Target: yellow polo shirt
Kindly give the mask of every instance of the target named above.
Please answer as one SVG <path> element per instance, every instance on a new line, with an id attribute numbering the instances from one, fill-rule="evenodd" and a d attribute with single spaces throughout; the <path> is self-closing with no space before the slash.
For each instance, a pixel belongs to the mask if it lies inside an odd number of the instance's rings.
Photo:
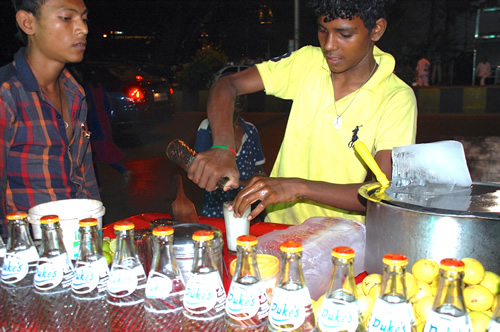
<path id="1" fill-rule="evenodd" d="M 415 143 L 417 109 L 415 96 L 413 90 L 393 73 L 395 66 L 395 58 L 375 47 L 374 56 L 379 66 L 370 79 L 362 88 L 334 103 L 334 92 L 329 69 L 320 47 L 306 46 L 297 51 L 256 65 L 264 83 L 266 94 L 293 101 L 284 138 L 271 174 L 272 177 L 295 177 L 339 184 L 360 183 L 364 182 L 368 170 L 349 145 L 356 127 L 359 139 L 364 142 L 374 156 L 379 150 L 390 150 L 394 147 L 407 145 Z M 338 209 L 331 206 L 308 200 L 302 199 L 293 202 L 276 204 L 268 207 L 267 221 L 288 224 L 300 224 L 310 217 L 325 216 L 340 217 L 365 222 L 363 214 Z M 334 123 L 337 114 L 341 114 L 342 126 L 335 130 Z"/>

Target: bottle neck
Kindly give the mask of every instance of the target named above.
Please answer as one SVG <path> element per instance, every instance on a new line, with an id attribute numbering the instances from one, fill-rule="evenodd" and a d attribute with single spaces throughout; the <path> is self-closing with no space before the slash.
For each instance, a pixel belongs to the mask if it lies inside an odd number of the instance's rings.
<path id="1" fill-rule="evenodd" d="M 129 230 L 119 230 L 115 231 L 116 241 L 116 246 L 115 259 L 117 256 L 119 264 L 124 259 L 128 257 L 136 257 L 136 251 L 134 243 L 134 239 L 135 233 L 133 229 Z"/>
<path id="2" fill-rule="evenodd" d="M 20 250 L 24 250 L 28 249 L 34 245 L 28 230 L 27 223 L 23 218 L 18 220 L 9 220 L 9 235 L 7 245 L 7 250 L 9 251 Z"/>
<path id="3" fill-rule="evenodd" d="M 194 254 L 193 273 L 209 273 L 217 270 L 217 266 L 215 262 L 213 251 L 213 243 L 211 239 L 207 241 L 194 241 L 194 246 L 195 250 Z"/>
<path id="4" fill-rule="evenodd" d="M 344 300 L 348 300 L 357 298 L 356 285 L 354 280 L 353 263 L 353 259 L 344 259 L 332 257 L 333 264 L 330 282 L 329 287 L 328 285 L 326 296 L 329 297 L 339 297 Z"/>
<path id="5" fill-rule="evenodd" d="M 246 246 L 237 246 L 237 261 L 234 276 L 234 280 L 241 283 L 250 284 L 255 283 L 261 281 L 261 278 L 257 262 L 257 255 L 256 251 L 257 249 L 255 245 L 250 245 Z"/>
<path id="6" fill-rule="evenodd" d="M 302 252 L 292 253 L 282 252 L 282 261 L 283 263 L 281 268 L 280 279 L 278 287 L 284 288 L 288 290 L 294 290 L 303 288 L 305 285 L 302 269 Z"/>
<path id="7" fill-rule="evenodd" d="M 102 247 L 97 228 L 97 226 L 89 226 L 85 227 L 80 227 L 80 249 L 79 260 L 97 260 L 99 255 L 101 256 L 103 255 L 102 251 Z"/>
<path id="8" fill-rule="evenodd" d="M 66 252 L 59 227 L 59 223 L 53 223 L 49 224 L 44 224 L 41 226 L 42 230 L 42 239 L 40 251 L 42 257 L 45 256 L 54 256 Z"/>
<path id="9" fill-rule="evenodd" d="M 397 266 L 385 264 L 384 267 L 382 287 L 381 293 L 384 300 L 391 303 L 399 303 L 408 301 L 406 293 L 405 277 L 406 266 Z"/>
<path id="10" fill-rule="evenodd" d="M 433 310 L 437 312 L 443 313 L 450 310 L 450 306 L 457 310 L 464 312 L 466 312 L 466 309 L 464 301 L 462 292 L 463 286 L 463 273 L 458 272 L 454 271 L 441 271 L 439 283 L 438 288 L 436 295 L 436 300 L 433 306 Z"/>
<path id="11" fill-rule="evenodd" d="M 173 243 L 173 235 L 168 235 L 166 236 L 153 236 L 153 252 L 152 269 L 158 271 L 162 271 L 166 269 L 169 271 L 163 271 L 166 272 L 175 273 L 178 269 L 174 258 Z"/>

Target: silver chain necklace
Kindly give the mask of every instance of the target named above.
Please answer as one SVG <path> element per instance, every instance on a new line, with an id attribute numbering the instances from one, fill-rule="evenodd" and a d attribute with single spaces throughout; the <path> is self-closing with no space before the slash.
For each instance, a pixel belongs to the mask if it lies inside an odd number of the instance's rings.
<path id="1" fill-rule="evenodd" d="M 363 83 L 357 90 L 355 94 L 351 99 L 351 100 L 347 106 L 340 115 L 338 114 L 336 105 L 336 101 L 334 99 L 334 107 L 336 115 L 335 119 L 334 120 L 334 127 L 335 129 L 339 129 L 342 125 L 342 121 L 341 117 L 348 109 L 354 100 L 361 89 L 367 82 L 372 76 L 376 70 L 378 66 L 376 62 L 371 72 L 367 78 Z M 332 82 L 333 86 L 334 84 L 333 71 L 331 74 Z"/>

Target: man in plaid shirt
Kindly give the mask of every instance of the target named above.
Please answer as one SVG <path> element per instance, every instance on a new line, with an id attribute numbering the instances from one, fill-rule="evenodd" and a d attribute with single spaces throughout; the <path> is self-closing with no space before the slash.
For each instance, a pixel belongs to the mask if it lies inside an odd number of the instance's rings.
<path id="1" fill-rule="evenodd" d="M 87 198 L 101 200 L 94 173 L 90 143 L 90 133 L 86 128 L 87 106 L 83 89 L 65 68 L 66 63 L 79 62 L 83 59 L 88 31 L 87 22 L 87 8 L 82 0 L 13 0 L 20 37 L 26 45 L 15 54 L 14 61 L 0 69 L 0 171 L 1 198 L 0 217 L 0 226 L 5 237 L 6 227 L 5 214 L 17 210 L 26 211 L 33 206 L 50 201 L 73 198 Z"/>

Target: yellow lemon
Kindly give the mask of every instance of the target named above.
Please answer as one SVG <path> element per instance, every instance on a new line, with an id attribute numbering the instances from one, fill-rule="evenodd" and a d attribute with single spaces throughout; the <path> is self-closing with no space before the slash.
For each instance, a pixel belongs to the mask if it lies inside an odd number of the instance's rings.
<path id="1" fill-rule="evenodd" d="M 407 298 L 411 298 L 414 296 L 415 296 L 419 289 L 418 287 L 417 280 L 411 273 L 407 272 L 405 272 L 405 276 L 406 292 Z"/>
<path id="2" fill-rule="evenodd" d="M 379 297 L 380 296 L 381 288 L 381 284 L 376 284 L 372 287 L 371 287 L 368 293 L 368 295 L 375 299 Z"/>
<path id="3" fill-rule="evenodd" d="M 463 288 L 463 294 L 464 300 L 466 307 L 472 311 L 485 311 L 490 309 L 493 305 L 495 298 L 491 292 L 485 287 L 480 285 L 471 285 Z"/>
<path id="4" fill-rule="evenodd" d="M 419 300 L 413 304 L 414 311 L 416 316 L 420 322 L 425 322 L 427 318 L 428 313 L 431 311 L 434 301 L 435 297 L 433 296 L 428 296 Z"/>
<path id="5" fill-rule="evenodd" d="M 382 275 L 380 274 L 372 273 L 374 274 L 370 274 L 363 279 L 362 284 L 363 293 L 368 295 L 370 290 L 374 285 L 379 284 L 379 286 L 382 282 Z"/>
<path id="6" fill-rule="evenodd" d="M 465 258 L 461 260 L 465 263 L 465 265 L 463 282 L 469 285 L 476 285 L 480 283 L 483 279 L 485 275 L 485 271 L 483 266 L 480 262 L 473 258 Z"/>
<path id="7" fill-rule="evenodd" d="M 430 285 L 433 297 L 434 296 L 436 296 L 439 284 L 439 276 L 438 278 L 434 279 Z"/>
<path id="8" fill-rule="evenodd" d="M 357 291 L 357 295 L 360 296 L 362 295 L 366 295 L 363 290 L 362 285 L 362 283 L 358 283 L 356 286 Z"/>
<path id="9" fill-rule="evenodd" d="M 313 311 L 315 315 L 316 320 L 317 322 L 318 316 L 320 312 L 321 306 L 324 299 L 324 295 L 323 295 L 316 301 L 312 300 Z"/>
<path id="10" fill-rule="evenodd" d="M 361 313 L 363 317 L 365 323 L 365 327 L 367 326 L 373 307 L 375 303 L 375 298 L 372 297 L 368 295 L 362 295 L 358 297 L 358 306 Z"/>
<path id="11" fill-rule="evenodd" d="M 469 311 L 469 316 L 472 326 L 473 331 L 476 332 L 485 332 L 488 326 L 490 319 L 488 315 L 484 313 L 475 311 L 471 311 L 470 313 Z"/>
<path id="12" fill-rule="evenodd" d="M 417 302 L 418 300 L 428 296 L 432 296 L 433 295 L 432 293 L 431 286 L 427 283 L 423 281 L 419 280 L 417 280 L 417 285 L 418 289 L 417 293 L 409 300 L 413 303 Z"/>
<path id="13" fill-rule="evenodd" d="M 416 325 L 417 332 L 422 332 L 425 326 L 425 322 L 421 322 L 423 323 L 419 323 L 418 325 Z"/>
<path id="14" fill-rule="evenodd" d="M 439 266 L 434 260 L 424 258 L 417 261 L 413 264 L 411 272 L 416 279 L 424 281 L 430 283 L 439 276 Z"/>
<path id="15" fill-rule="evenodd" d="M 487 288 L 492 294 L 496 296 L 500 293 L 500 276 L 493 272 L 489 271 L 485 271 L 485 274 L 483 280 L 479 284 Z"/>

